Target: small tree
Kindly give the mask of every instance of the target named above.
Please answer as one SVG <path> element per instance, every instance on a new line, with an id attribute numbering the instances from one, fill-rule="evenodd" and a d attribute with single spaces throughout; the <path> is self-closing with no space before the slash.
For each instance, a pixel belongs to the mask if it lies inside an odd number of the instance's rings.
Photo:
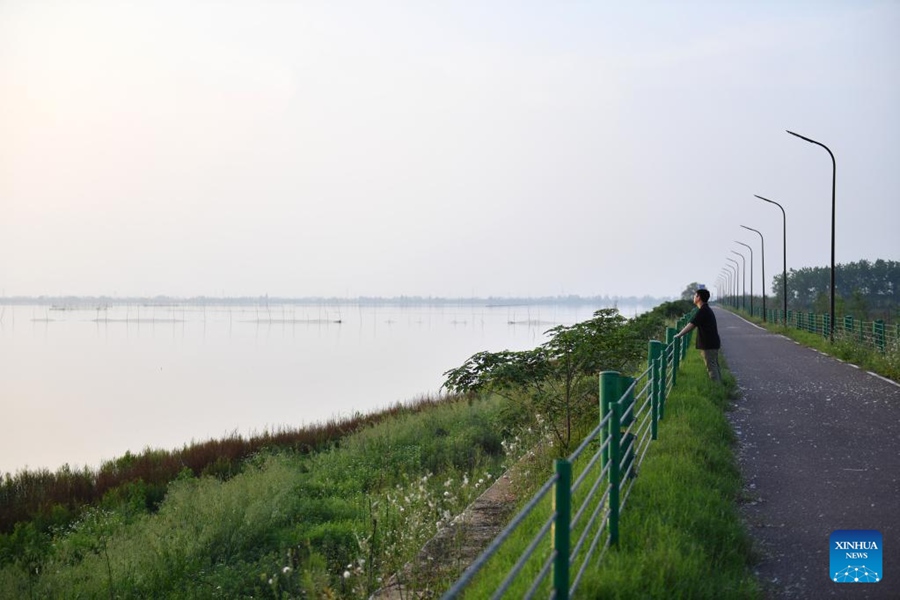
<path id="1" fill-rule="evenodd" d="M 482 352 L 472 356 L 462 365 L 445 373 L 446 380 L 443 387 L 454 393 L 494 392 L 514 402 L 523 403 L 530 414 L 542 412 L 548 415 L 548 421 L 563 452 L 568 450 L 572 435 L 573 421 L 585 407 L 596 408 L 596 376 L 603 370 L 625 370 L 641 358 L 646 341 L 625 326 L 627 321 L 614 307 L 596 311 L 592 319 L 570 326 L 557 326 L 545 332 L 551 339 L 533 350 L 521 351 Z"/>
<path id="2" fill-rule="evenodd" d="M 685 288 L 681 294 L 680 298 L 681 300 L 692 301 L 696 290 L 701 287 L 701 284 L 697 282 L 692 282 Z"/>

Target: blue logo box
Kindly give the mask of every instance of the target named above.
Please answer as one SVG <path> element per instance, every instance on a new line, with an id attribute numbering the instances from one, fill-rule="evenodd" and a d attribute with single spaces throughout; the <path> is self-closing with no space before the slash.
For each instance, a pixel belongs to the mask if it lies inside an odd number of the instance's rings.
<path id="1" fill-rule="evenodd" d="M 836 583 L 879 583 L 883 578 L 882 539 L 882 534 L 875 530 L 837 530 L 830 535 L 830 579 Z"/>

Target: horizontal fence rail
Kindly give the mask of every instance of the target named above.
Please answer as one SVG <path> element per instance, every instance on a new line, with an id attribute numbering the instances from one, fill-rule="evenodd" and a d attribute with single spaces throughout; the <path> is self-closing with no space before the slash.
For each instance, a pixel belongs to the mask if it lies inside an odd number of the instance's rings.
<path id="1" fill-rule="evenodd" d="M 687 324 L 691 315 L 686 315 L 677 322 L 677 328 L 667 328 L 665 342 L 649 341 L 647 369 L 633 378 L 611 370 L 599 375 L 600 418 L 598 425 L 567 458 L 556 460 L 555 472 L 444 595 L 444 600 L 462 597 L 487 564 L 491 563 L 495 572 L 505 567 L 503 579 L 496 589 L 480 595 L 498 599 L 509 593 L 515 597 L 532 598 L 538 596 L 566 600 L 574 593 L 589 566 L 599 564 L 609 549 L 618 543 L 620 518 L 653 440 L 659 439 L 659 421 L 664 418 L 666 401 L 676 383 L 679 366 L 685 355 L 692 334 L 676 339 L 675 334 Z M 503 546 L 512 536 L 536 530 L 523 552 L 513 557 L 500 557 Z"/>

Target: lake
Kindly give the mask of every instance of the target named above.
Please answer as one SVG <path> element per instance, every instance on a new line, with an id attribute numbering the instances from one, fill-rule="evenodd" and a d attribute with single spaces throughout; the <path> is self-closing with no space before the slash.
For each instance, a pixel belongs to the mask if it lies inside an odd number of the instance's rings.
<path id="1" fill-rule="evenodd" d="M 147 448 L 176 449 L 187 443 L 222 437 L 233 432 L 245 435 L 281 427 L 293 428 L 359 412 L 366 413 L 403 401 L 439 393 L 445 371 L 457 367 L 475 352 L 530 349 L 546 340 L 544 332 L 552 326 L 587 320 L 599 306 L 562 304 L 493 306 L 460 303 L 452 305 L 323 304 L 184 306 L 121 305 L 102 307 L 0 306 L 0 405 L 3 431 L 0 440 L 0 473 L 68 465 L 99 467 L 102 461 Z M 628 318 L 653 307 L 619 306 Z"/>

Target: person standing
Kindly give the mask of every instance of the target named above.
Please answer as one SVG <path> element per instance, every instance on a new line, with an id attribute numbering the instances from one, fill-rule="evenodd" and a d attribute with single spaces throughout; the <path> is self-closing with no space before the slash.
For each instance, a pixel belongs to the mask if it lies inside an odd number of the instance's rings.
<path id="1" fill-rule="evenodd" d="M 701 355 L 706 365 L 709 377 L 712 381 L 720 381 L 720 373 L 718 363 L 718 352 L 721 347 L 721 343 L 718 332 L 715 314 L 708 305 L 710 294 L 708 290 L 702 288 L 695 291 L 693 303 L 699 308 L 690 321 L 675 337 L 681 338 L 696 327 L 697 331 L 696 348 L 700 350 Z"/>

